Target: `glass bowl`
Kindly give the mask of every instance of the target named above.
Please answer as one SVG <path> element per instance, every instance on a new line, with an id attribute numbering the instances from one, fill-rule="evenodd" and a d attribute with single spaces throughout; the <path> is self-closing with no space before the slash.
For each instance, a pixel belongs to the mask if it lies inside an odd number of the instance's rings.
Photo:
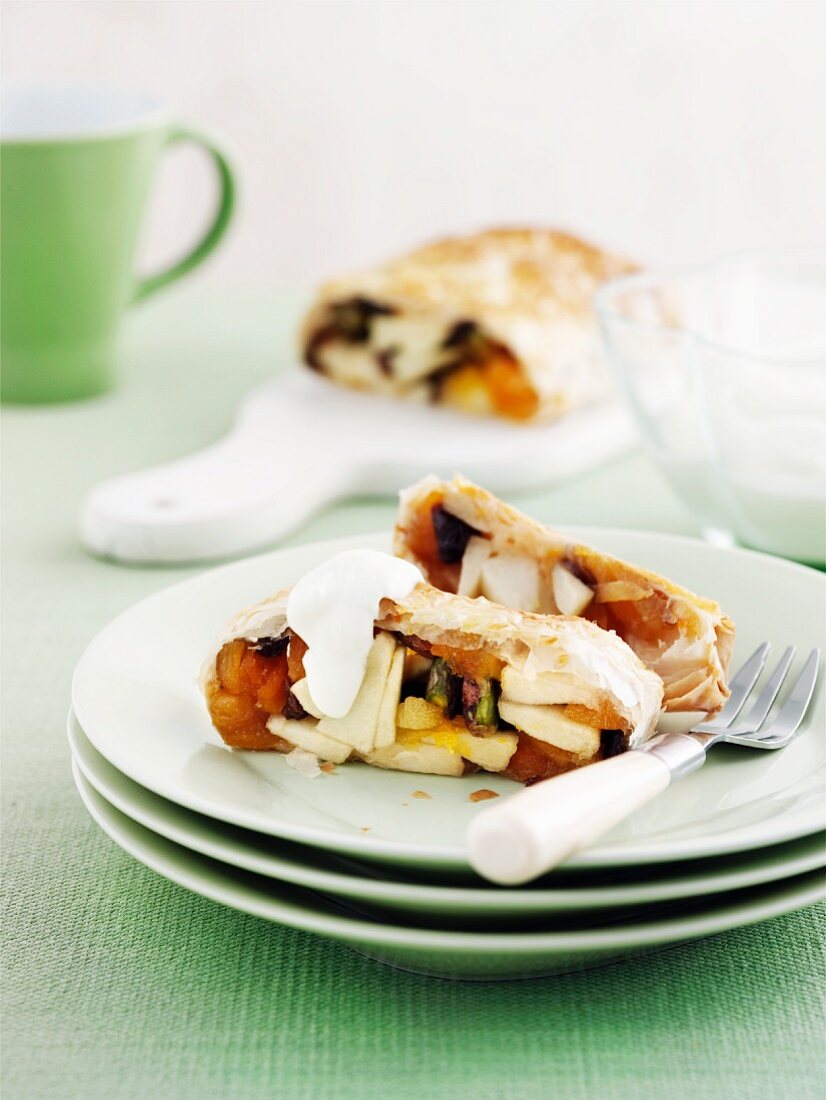
<path id="1" fill-rule="evenodd" d="M 600 326 L 618 382 L 638 422 L 645 447 L 695 515 L 706 537 L 715 542 L 734 542 L 822 567 L 826 556 L 826 250 L 817 247 L 750 251 L 677 272 L 636 274 L 613 281 L 600 289 L 595 300 Z"/>

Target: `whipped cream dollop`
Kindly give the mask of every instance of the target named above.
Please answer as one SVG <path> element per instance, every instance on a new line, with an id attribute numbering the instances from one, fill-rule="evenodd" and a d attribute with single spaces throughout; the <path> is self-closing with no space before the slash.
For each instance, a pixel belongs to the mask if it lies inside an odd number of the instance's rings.
<path id="1" fill-rule="evenodd" d="M 344 717 L 352 707 L 364 678 L 368 655 L 373 642 L 373 628 L 382 598 L 404 599 L 424 579 L 419 569 L 411 563 L 378 551 L 365 549 L 344 551 L 332 557 L 305 575 L 292 589 L 288 597 L 286 616 L 288 625 L 309 647 L 303 659 L 308 689 L 314 703 L 323 714 L 333 718 Z"/>

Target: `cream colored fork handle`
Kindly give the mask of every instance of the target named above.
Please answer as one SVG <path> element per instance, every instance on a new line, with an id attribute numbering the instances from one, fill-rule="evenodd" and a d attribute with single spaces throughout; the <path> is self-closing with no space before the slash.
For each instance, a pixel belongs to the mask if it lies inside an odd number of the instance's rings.
<path id="1" fill-rule="evenodd" d="M 603 834 L 667 788 L 672 778 L 671 770 L 663 760 L 648 752 L 632 751 L 534 785 L 483 810 L 471 823 L 467 837 L 470 861 L 475 870 L 490 881 L 510 885 L 524 883 L 550 870 L 577 852 L 589 846 Z"/>

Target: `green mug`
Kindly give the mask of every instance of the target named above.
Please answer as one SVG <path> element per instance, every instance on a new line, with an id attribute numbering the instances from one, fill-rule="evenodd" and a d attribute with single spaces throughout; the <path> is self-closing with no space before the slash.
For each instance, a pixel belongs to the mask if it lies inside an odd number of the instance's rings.
<path id="1" fill-rule="evenodd" d="M 173 282 L 202 262 L 224 235 L 231 217 L 234 198 L 233 176 L 225 155 L 211 140 L 192 130 L 175 125 L 164 107 L 141 93 L 87 88 L 23 88 L 4 91 L 0 108 L 2 233 L 0 237 L 0 394 L 4 402 L 35 403 L 69 400 L 102 393 L 113 386 L 118 326 L 125 308 Z M 132 269 L 137 240 L 159 150 L 178 141 L 202 145 L 213 159 L 221 188 L 211 225 L 196 246 L 169 269 L 138 281 Z"/>

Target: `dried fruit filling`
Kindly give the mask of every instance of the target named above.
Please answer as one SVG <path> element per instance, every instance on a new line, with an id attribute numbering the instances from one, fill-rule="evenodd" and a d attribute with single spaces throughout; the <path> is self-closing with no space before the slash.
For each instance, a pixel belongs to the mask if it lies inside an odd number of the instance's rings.
<path id="1" fill-rule="evenodd" d="M 209 713 L 225 743 L 236 749 L 290 752 L 294 745 L 266 728 L 271 715 L 301 718 L 305 716 L 290 687 L 305 677 L 303 658 L 308 648 L 301 638 L 288 631 L 279 638 L 250 641 L 239 639 L 226 643 L 217 656 L 215 678 L 208 692 Z M 431 709 L 437 708 L 443 715 L 445 729 L 464 730 L 479 736 L 508 729 L 517 734 L 517 747 L 502 775 L 523 783 L 531 783 L 572 769 L 586 762 L 574 754 L 511 727 L 500 718 L 498 707 L 502 662 L 489 653 L 426 645 L 418 639 L 399 639 L 434 658 L 421 689 Z M 617 726 L 621 720 L 610 707 L 604 706 L 596 711 L 574 704 L 563 709 L 566 718 L 602 728 L 600 750 L 595 759 L 601 759 L 622 750 L 624 738 Z"/>
<path id="2" fill-rule="evenodd" d="M 651 647 L 655 653 L 679 640 L 681 627 L 669 611 L 667 594 L 643 586 L 637 573 L 619 562 L 607 561 L 585 547 L 570 552 L 560 561 L 564 568 L 594 591 L 594 598 L 579 611 L 574 612 L 605 630 L 614 631 L 640 653 L 643 647 Z M 444 591 L 455 593 L 459 588 L 464 555 L 471 537 L 491 538 L 490 533 L 476 529 L 446 509 L 443 494 L 436 490 L 422 500 L 404 530 L 405 541 L 412 555 L 423 565 L 428 581 Z M 503 598 L 495 600 L 516 607 Z M 607 589 L 614 589 L 609 598 Z"/>
<path id="3" fill-rule="evenodd" d="M 266 722 L 271 715 L 283 713 L 291 685 L 290 671 L 303 671 L 301 660 L 306 649 L 299 638 L 264 639 L 254 644 L 240 638 L 226 643 L 219 652 L 216 662 L 216 676 L 207 693 L 210 717 L 225 742 L 235 748 L 289 750 L 292 746 L 266 729 Z"/>

